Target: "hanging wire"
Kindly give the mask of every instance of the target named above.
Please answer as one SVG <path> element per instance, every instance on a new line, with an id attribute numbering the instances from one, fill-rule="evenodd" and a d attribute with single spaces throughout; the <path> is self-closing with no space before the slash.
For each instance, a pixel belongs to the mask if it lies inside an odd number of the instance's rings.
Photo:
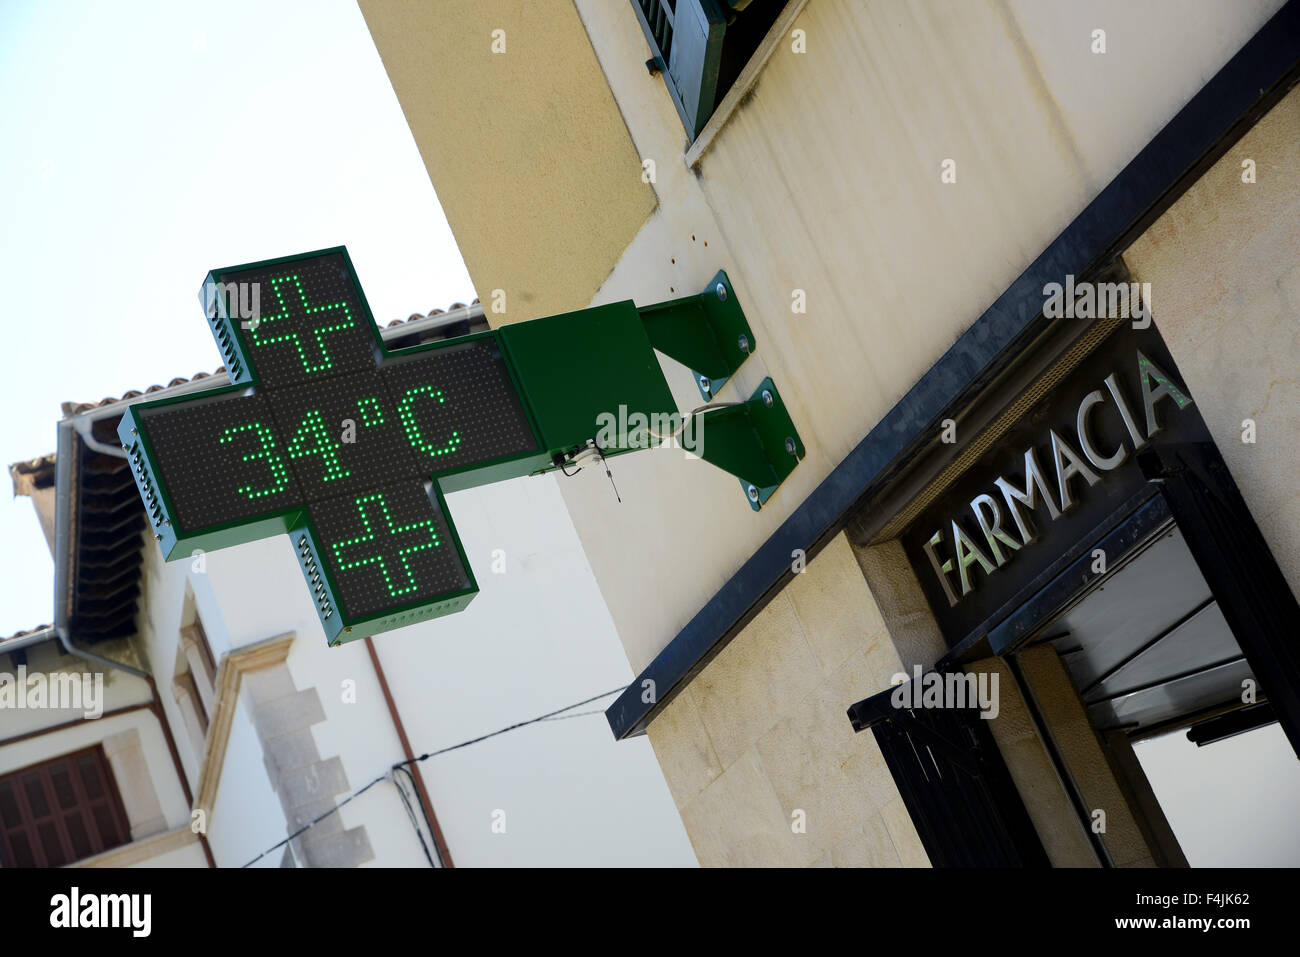
<path id="1" fill-rule="evenodd" d="M 241 868 L 246 868 L 287 844 L 377 784 L 387 779 L 393 779 L 405 805 L 409 799 L 395 777 L 398 772 L 406 773 L 414 788 L 414 779 L 408 766 L 418 763 L 430 758 L 469 746 L 529 725 L 555 719 L 559 716 L 577 717 L 604 713 L 596 710 L 569 715 L 563 713 L 623 691 L 628 686 L 622 686 L 607 692 L 569 705 L 543 715 L 510 725 L 493 732 L 444 748 L 396 763 L 385 772 L 291 834 L 244 864 Z M 416 825 L 416 830 L 431 866 L 435 866 L 420 829 Z M 415 826 L 414 814 L 408 803 L 407 810 Z M 432 825 L 426 820 L 432 838 Z"/>

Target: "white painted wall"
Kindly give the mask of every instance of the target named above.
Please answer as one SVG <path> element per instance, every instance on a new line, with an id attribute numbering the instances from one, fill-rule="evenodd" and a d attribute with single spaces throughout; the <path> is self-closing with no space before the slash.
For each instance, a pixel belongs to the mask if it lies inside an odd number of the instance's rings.
<path id="1" fill-rule="evenodd" d="M 151 700 L 147 681 L 128 673 L 109 668 L 63 653 L 57 639 L 27 647 L 26 674 L 30 680 L 37 674 L 43 675 L 47 686 L 52 673 L 73 676 L 89 675 L 92 686 L 96 675 L 102 676 L 102 713 Z M 0 709 L 0 740 L 18 736 L 83 718 L 87 708 L 5 708 Z M 16 682 L 19 672 L 8 655 L 0 658 L 0 674 L 6 674 Z"/>
<path id="2" fill-rule="evenodd" d="M 456 493 L 448 503 L 481 590 L 466 612 L 376 636 L 375 643 L 412 746 L 418 753 L 466 740 L 625 684 L 632 677 L 552 476 Z M 694 865 L 694 856 L 648 743 L 615 744 L 602 714 L 535 725 L 424 763 L 422 769 L 456 866 Z M 404 757 L 363 642 L 328 648 L 286 535 L 207 554 L 202 573 L 188 559 L 163 566 L 149 544 L 146 644 L 155 667 L 170 675 L 188 580 L 215 655 L 288 632 L 297 633 L 286 663 L 298 689 L 316 688 L 327 718 L 311 730 L 323 759 L 339 756 L 353 790 L 362 786 Z M 258 737 L 243 702 L 234 723 L 208 833 L 219 866 L 238 866 L 286 836 L 284 813 L 267 777 Z M 384 781 L 340 811 L 345 829 L 364 825 L 375 855 L 374 866 L 428 866 L 392 784 Z M 166 701 L 186 767 L 198 769 L 174 703 Z M 492 814 L 506 811 L 506 833 L 492 833 Z M 343 702 L 343 681 L 356 681 L 356 703 Z M 493 551 L 504 552 L 506 573 L 493 573 Z M 279 850 L 258 866 L 278 866 Z M 580 710 L 600 709 L 608 698 Z"/>

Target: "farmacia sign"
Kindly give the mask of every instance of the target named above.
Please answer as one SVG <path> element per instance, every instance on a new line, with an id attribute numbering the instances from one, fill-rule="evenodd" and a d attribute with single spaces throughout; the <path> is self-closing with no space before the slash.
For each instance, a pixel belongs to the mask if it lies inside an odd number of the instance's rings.
<path id="1" fill-rule="evenodd" d="M 1016 553 L 1032 547 L 1041 538 L 1044 520 L 1051 524 L 1080 506 L 1089 489 L 1103 482 L 1164 428 L 1160 416 L 1188 407 L 1193 399 L 1139 347 L 1129 353 L 1141 394 L 1129 395 L 1114 370 L 1081 397 L 1074 408 L 1073 429 L 1050 427 L 1020 454 L 1020 474 L 1001 474 L 929 535 L 921 547 L 950 607 L 958 605 L 981 586 L 981 576 L 991 576 L 1008 564 Z M 1098 420 L 1107 415 L 1122 424 L 1121 438 L 1106 443 L 1099 435 Z"/>

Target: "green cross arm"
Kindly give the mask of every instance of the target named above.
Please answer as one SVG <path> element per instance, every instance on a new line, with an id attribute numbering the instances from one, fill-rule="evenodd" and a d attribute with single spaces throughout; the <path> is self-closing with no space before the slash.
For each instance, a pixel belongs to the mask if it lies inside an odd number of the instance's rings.
<path id="1" fill-rule="evenodd" d="M 331 645 L 463 609 L 479 590 L 443 496 L 472 486 L 550 470 L 596 435 L 601 414 L 662 415 L 676 408 L 653 350 L 665 347 L 631 301 L 392 351 L 382 340 L 345 248 L 212 271 L 200 296 L 232 382 L 223 388 L 133 404 L 118 427 L 156 538 L 167 560 L 287 532 Z M 607 455 L 644 447 L 647 435 L 619 433 L 601 444 Z M 717 360 L 701 339 L 693 347 L 708 362 Z M 719 436 L 745 425 L 733 415 Z"/>

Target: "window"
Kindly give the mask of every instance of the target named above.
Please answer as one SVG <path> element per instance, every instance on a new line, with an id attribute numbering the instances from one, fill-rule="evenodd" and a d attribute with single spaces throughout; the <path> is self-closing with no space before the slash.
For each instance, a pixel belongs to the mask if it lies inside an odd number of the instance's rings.
<path id="1" fill-rule="evenodd" d="M 631 0 L 654 55 L 646 64 L 654 72 L 662 73 L 684 124 L 692 141 L 697 137 L 785 5 L 784 0 Z"/>
<path id="2" fill-rule="evenodd" d="M 199 692 L 192 672 L 187 669 L 176 676 L 174 689 L 178 703 L 184 705 L 187 701 L 189 706 L 193 708 L 194 718 L 199 727 L 199 741 L 206 737 L 209 720 L 207 709 Z"/>
<path id="3" fill-rule="evenodd" d="M 130 831 L 125 810 L 101 746 L 77 752 L 0 777 L 0 867 L 60 867 L 130 842 Z"/>
<path id="4" fill-rule="evenodd" d="M 202 621 L 196 614 L 192 624 L 182 629 L 182 636 L 187 652 L 191 650 L 197 655 L 205 675 L 209 691 L 214 687 L 217 669 L 210 643 L 203 626 Z"/>
<path id="5" fill-rule="evenodd" d="M 187 598 L 186 617 L 192 617 L 191 623 L 180 627 L 179 645 L 173 682 L 173 694 L 180 708 L 196 755 L 203 755 L 210 718 L 215 707 L 216 678 L 218 666 L 201 619 L 194 608 L 192 595 Z"/>

